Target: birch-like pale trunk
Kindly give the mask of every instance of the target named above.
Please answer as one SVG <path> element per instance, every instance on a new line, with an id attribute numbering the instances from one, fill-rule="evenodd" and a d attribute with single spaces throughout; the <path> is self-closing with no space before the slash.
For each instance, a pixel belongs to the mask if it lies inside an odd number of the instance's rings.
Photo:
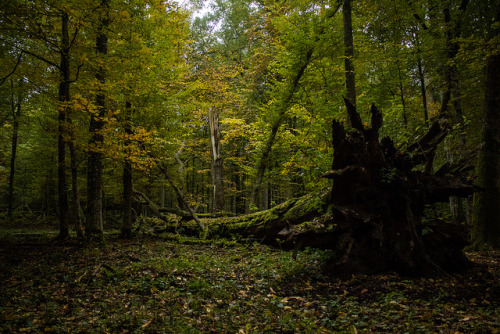
<path id="1" fill-rule="evenodd" d="M 225 202 L 224 192 L 223 171 L 223 161 L 221 153 L 222 149 L 221 140 L 221 136 L 219 120 L 219 114 L 217 108 L 213 107 L 209 107 L 209 121 L 212 164 L 212 175 L 213 197 L 213 212 L 223 211 Z"/>

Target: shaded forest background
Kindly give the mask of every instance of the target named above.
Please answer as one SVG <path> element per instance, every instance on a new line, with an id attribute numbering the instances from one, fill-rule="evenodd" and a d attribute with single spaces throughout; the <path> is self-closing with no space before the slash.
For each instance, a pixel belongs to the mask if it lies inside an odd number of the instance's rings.
<path id="1" fill-rule="evenodd" d="M 475 228 L 475 241 L 498 246 L 498 146 L 488 147 L 488 127 L 498 127 L 498 107 L 488 107 L 498 84 L 498 72 L 500 6 L 494 1 L 352 1 L 274 1 L 218 0 L 211 3 L 209 12 L 195 15 L 203 6 L 202 2 L 178 3 L 151 0 L 43 1 L 7 0 L 0 10 L 0 137 L 1 221 L 59 221 L 59 237 L 66 237 L 72 229 L 79 236 L 101 236 L 105 228 L 119 228 L 129 236 L 140 218 L 157 214 L 136 194 L 142 194 L 165 212 L 244 214 L 269 209 L 287 200 L 331 188 L 331 181 L 320 177 L 332 167 L 332 121 L 348 122 L 343 97 L 348 97 L 366 120 L 372 103 L 382 111 L 384 122 L 379 135 L 392 137 L 397 147 L 404 148 L 427 132 L 433 118 L 444 116 L 453 127 L 448 136 L 428 158 L 424 172 L 431 172 L 446 163 L 456 162 L 474 150 L 482 152 L 469 174 L 493 189 L 483 193 L 493 199 L 487 211 L 476 200 L 450 198 L 449 203 L 429 206 L 427 219 L 442 219 Z"/>

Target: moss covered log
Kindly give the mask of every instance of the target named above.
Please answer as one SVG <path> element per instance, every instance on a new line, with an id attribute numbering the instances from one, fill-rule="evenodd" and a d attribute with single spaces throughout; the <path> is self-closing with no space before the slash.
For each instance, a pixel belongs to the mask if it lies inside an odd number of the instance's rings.
<path id="1" fill-rule="evenodd" d="M 278 243 L 277 239 L 282 238 L 279 242 L 284 246 L 293 245 L 294 240 L 285 237 L 280 232 L 285 231 L 295 225 L 306 223 L 324 215 L 328 201 L 329 195 L 327 191 L 322 193 L 311 194 L 295 199 L 291 199 L 268 210 L 240 216 L 232 217 L 202 218 L 201 220 L 208 230 L 208 238 L 226 237 L 231 238 L 237 237 L 252 238 L 261 242 L 271 244 Z M 160 217 L 164 223 L 156 228 L 156 233 L 171 232 L 176 232 L 186 235 L 196 236 L 200 235 L 200 229 L 198 225 L 193 219 L 190 219 L 186 216 L 164 215 Z"/>

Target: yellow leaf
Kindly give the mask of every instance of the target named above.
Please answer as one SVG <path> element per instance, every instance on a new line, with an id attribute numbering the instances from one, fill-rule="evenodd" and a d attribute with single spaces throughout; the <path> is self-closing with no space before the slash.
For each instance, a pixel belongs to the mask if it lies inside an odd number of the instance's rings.
<path id="1" fill-rule="evenodd" d="M 141 328 L 145 328 L 150 325 L 153 320 L 152 318 L 151 320 L 150 320 L 141 326 Z"/>

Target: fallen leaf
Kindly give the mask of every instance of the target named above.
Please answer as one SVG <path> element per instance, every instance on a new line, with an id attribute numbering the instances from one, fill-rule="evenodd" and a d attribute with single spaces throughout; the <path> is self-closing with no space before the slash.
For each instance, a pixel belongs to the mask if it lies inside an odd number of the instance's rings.
<path id="1" fill-rule="evenodd" d="M 152 318 L 151 320 L 150 320 L 141 326 L 141 328 L 145 328 L 150 325 L 153 320 Z"/>

